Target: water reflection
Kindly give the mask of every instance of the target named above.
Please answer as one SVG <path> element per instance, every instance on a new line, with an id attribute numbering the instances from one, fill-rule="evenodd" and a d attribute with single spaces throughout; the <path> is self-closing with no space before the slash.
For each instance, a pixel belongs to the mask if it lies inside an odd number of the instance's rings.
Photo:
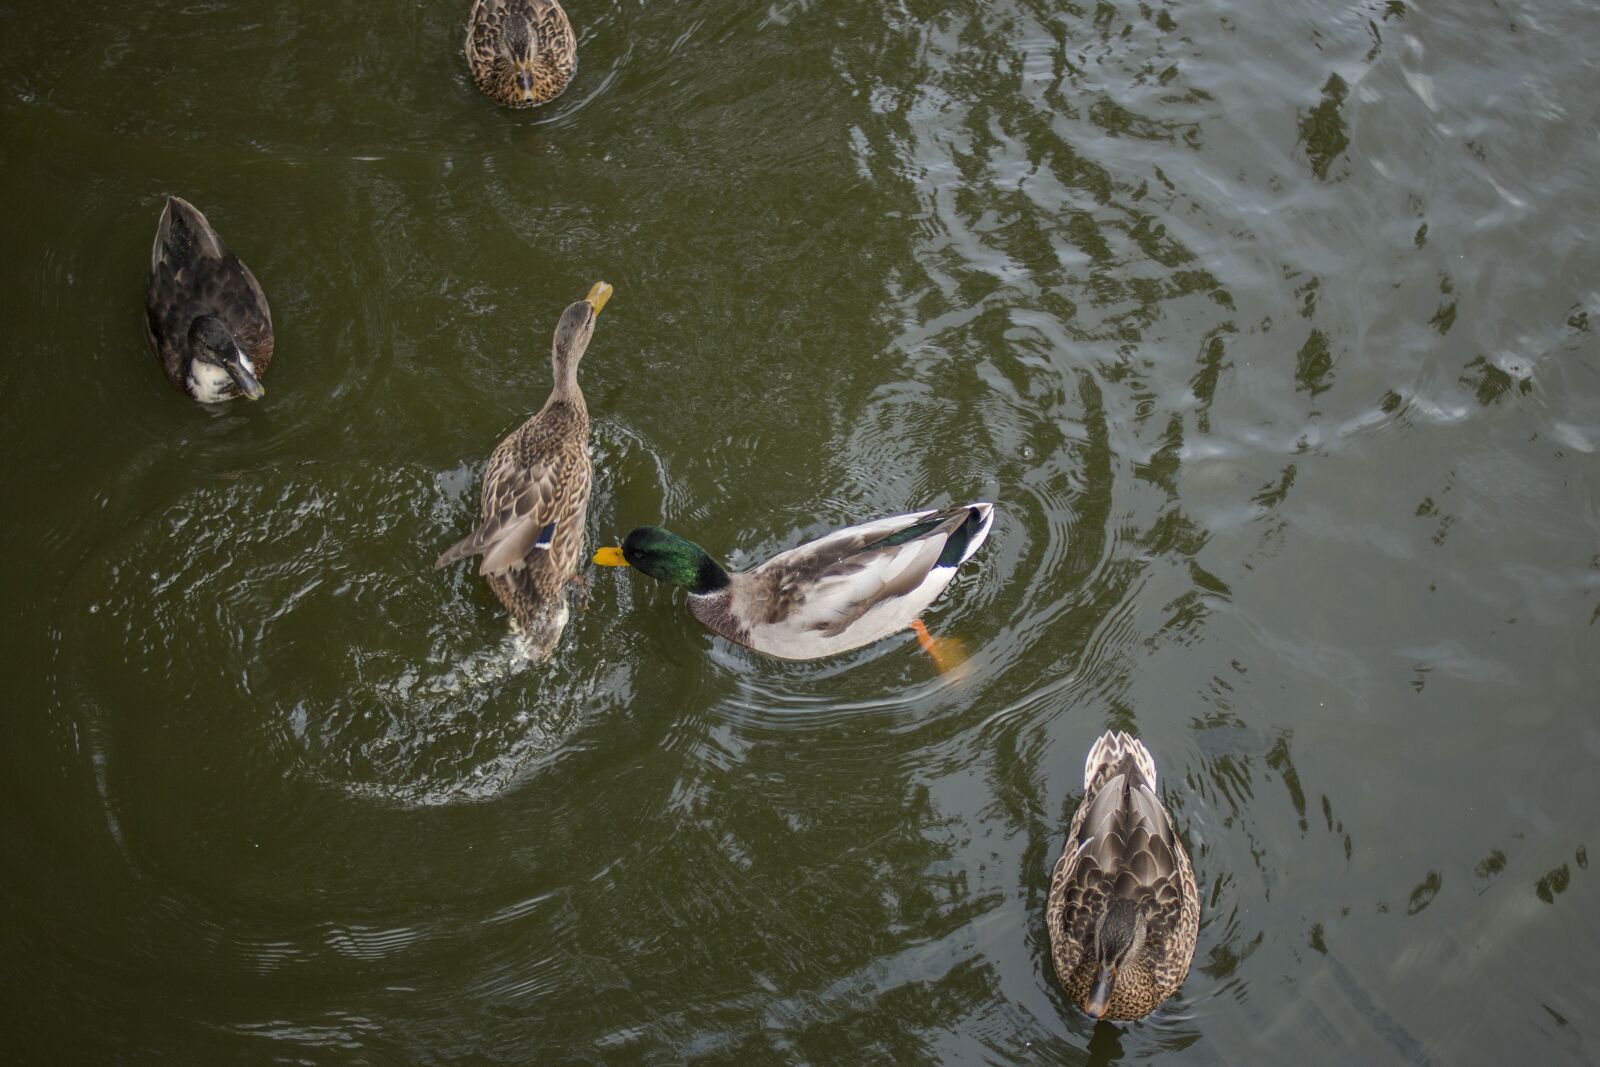
<path id="1" fill-rule="evenodd" d="M 1300 136 L 1313 171 L 1319 179 L 1327 180 L 1330 166 L 1349 146 L 1348 133 L 1342 110 L 1349 92 L 1349 86 L 1337 73 L 1329 75 L 1321 90 L 1321 101 L 1302 118 L 1299 125 Z"/>

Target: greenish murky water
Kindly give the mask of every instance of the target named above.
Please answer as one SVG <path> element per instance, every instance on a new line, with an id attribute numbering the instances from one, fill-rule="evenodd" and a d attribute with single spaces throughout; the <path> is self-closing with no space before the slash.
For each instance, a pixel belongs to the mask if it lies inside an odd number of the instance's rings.
<path id="1" fill-rule="evenodd" d="M 1590 1063 L 1600 1056 L 1600 785 L 1600 344 L 1600 83 L 1592 11 L 1553 0 L 1485 4 L 781 3 L 572 3 L 581 67 L 567 95 L 535 113 L 502 112 L 473 92 L 459 51 L 467 3 L 127 3 L 8 4 L 0 58 L 6 572 L 0 906 L 7 1058 L 29 1063 Z M 469 569 L 430 566 L 474 522 L 478 473 L 493 444 L 545 399 L 554 318 L 600 277 L 617 286 L 581 372 L 595 421 L 592 541 L 662 519 L 741 566 L 840 524 L 929 503 L 1000 503 L 992 538 L 929 617 L 973 652 L 965 681 L 939 679 L 909 636 L 819 664 L 771 662 L 708 636 L 666 587 L 604 571 L 548 666 L 510 663 L 502 612 Z M 1060 996 L 1049 965 L 1043 901 L 1092 739 L 1110 725 L 1138 731 L 1155 753 L 1205 895 L 1196 965 L 1180 996 L 1139 1026 L 1093 1025 Z M 142 337 L 143 270 L 164 195 L 193 199 L 264 282 L 279 329 L 267 400 L 210 414 L 167 386 Z"/>

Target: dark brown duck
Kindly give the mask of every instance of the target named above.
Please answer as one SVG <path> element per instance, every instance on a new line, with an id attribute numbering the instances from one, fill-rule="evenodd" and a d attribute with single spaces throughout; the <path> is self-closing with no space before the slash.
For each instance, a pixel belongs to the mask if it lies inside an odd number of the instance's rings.
<path id="1" fill-rule="evenodd" d="M 169 197 L 163 210 L 153 246 L 147 288 L 147 336 L 171 383 L 194 399 L 214 404 L 242 396 L 257 400 L 266 393 L 261 383 L 273 356 L 274 334 L 266 296 L 252 272 L 225 244 L 200 211 L 180 197 Z"/>

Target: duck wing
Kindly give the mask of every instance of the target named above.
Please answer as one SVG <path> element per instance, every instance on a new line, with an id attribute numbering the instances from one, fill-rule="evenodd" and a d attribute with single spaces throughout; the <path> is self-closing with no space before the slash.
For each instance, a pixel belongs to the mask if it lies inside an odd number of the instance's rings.
<path id="1" fill-rule="evenodd" d="M 196 270 L 204 263 L 219 263 L 230 253 L 204 214 L 187 201 L 177 196 L 169 196 L 163 209 L 151 255 L 151 271 L 154 275 L 165 265 L 174 275 Z"/>
<path id="2" fill-rule="evenodd" d="M 565 12 L 555 0 L 475 0 L 469 16 L 465 47 L 470 61 L 486 67 L 492 65 L 497 55 L 520 57 L 530 49 L 540 47 L 561 51 L 573 35 Z"/>
<path id="3" fill-rule="evenodd" d="M 483 509 L 487 517 L 477 529 L 442 553 L 435 562 L 435 569 L 481 553 L 480 574 L 500 574 L 521 569 L 542 552 L 547 559 L 559 539 L 568 539 L 580 532 L 581 518 L 574 525 L 572 509 L 566 505 L 575 485 L 590 476 L 584 455 L 565 448 L 542 454 L 521 454 L 514 437 L 496 449 L 485 472 Z"/>
<path id="4" fill-rule="evenodd" d="M 971 556 L 987 535 L 992 519 L 992 505 L 981 503 L 948 509 L 923 511 L 880 519 L 843 529 L 780 554 L 748 572 L 735 576 L 730 612 L 748 633 L 752 647 L 790 658 L 809 658 L 859 647 L 908 626 L 948 584 L 960 563 Z"/>
<path id="5" fill-rule="evenodd" d="M 147 292 L 147 329 L 165 359 L 170 351 L 186 349 L 189 327 L 196 317 L 207 314 L 216 316 L 226 325 L 255 366 L 256 374 L 263 374 L 271 358 L 274 342 L 270 310 L 262 287 L 247 266 L 225 244 L 202 212 L 183 199 L 172 195 L 164 207 L 153 246 Z"/>
<path id="6" fill-rule="evenodd" d="M 1095 829 L 1108 813 L 1104 811 L 1097 812 L 1091 824 L 1094 801 L 1107 795 L 1103 790 L 1086 798 L 1073 818 L 1066 844 L 1053 873 L 1046 911 L 1046 921 L 1052 944 L 1052 956 L 1058 974 L 1063 982 L 1074 973 L 1088 948 L 1098 919 L 1108 909 L 1114 887 L 1114 874 L 1107 871 L 1104 843 Z"/>
<path id="7" fill-rule="evenodd" d="M 1145 957 L 1151 960 L 1157 986 L 1170 993 L 1187 974 L 1198 923 L 1198 902 L 1192 867 L 1155 790 L 1154 762 L 1147 749 L 1130 735 L 1107 733 L 1095 744 L 1086 763 L 1087 794 L 1073 821 L 1065 849 L 1053 876 L 1047 915 L 1059 975 L 1071 975 L 1091 939 L 1094 924 L 1114 898 L 1126 899 L 1138 906 L 1146 921 Z"/>
<path id="8" fill-rule="evenodd" d="M 495 59 L 499 43 L 503 39 L 510 6 L 507 0 L 475 0 L 470 13 L 465 47 L 470 61 L 485 66 L 491 65 Z"/>

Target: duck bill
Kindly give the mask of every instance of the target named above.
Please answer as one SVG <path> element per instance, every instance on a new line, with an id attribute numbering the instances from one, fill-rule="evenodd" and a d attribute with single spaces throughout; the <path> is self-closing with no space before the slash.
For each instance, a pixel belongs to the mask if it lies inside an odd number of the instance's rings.
<path id="1" fill-rule="evenodd" d="M 623 554 L 622 549 L 618 547 L 603 547 L 594 554 L 592 562 L 598 565 L 616 567 L 625 567 L 629 565 Z"/>
<path id="2" fill-rule="evenodd" d="M 613 286 L 600 280 L 592 286 L 585 299 L 593 308 L 595 315 L 599 314 L 613 293 Z"/>
<path id="3" fill-rule="evenodd" d="M 226 370 L 242 395 L 252 400 L 258 400 L 265 396 L 264 386 L 244 362 L 243 352 L 236 350 L 225 365 Z"/>
<path id="4" fill-rule="evenodd" d="M 1097 1020 L 1104 1017 L 1108 1009 L 1116 974 L 1116 967 L 1108 965 L 1100 965 L 1090 990 L 1083 1003 L 1084 1012 Z"/>

